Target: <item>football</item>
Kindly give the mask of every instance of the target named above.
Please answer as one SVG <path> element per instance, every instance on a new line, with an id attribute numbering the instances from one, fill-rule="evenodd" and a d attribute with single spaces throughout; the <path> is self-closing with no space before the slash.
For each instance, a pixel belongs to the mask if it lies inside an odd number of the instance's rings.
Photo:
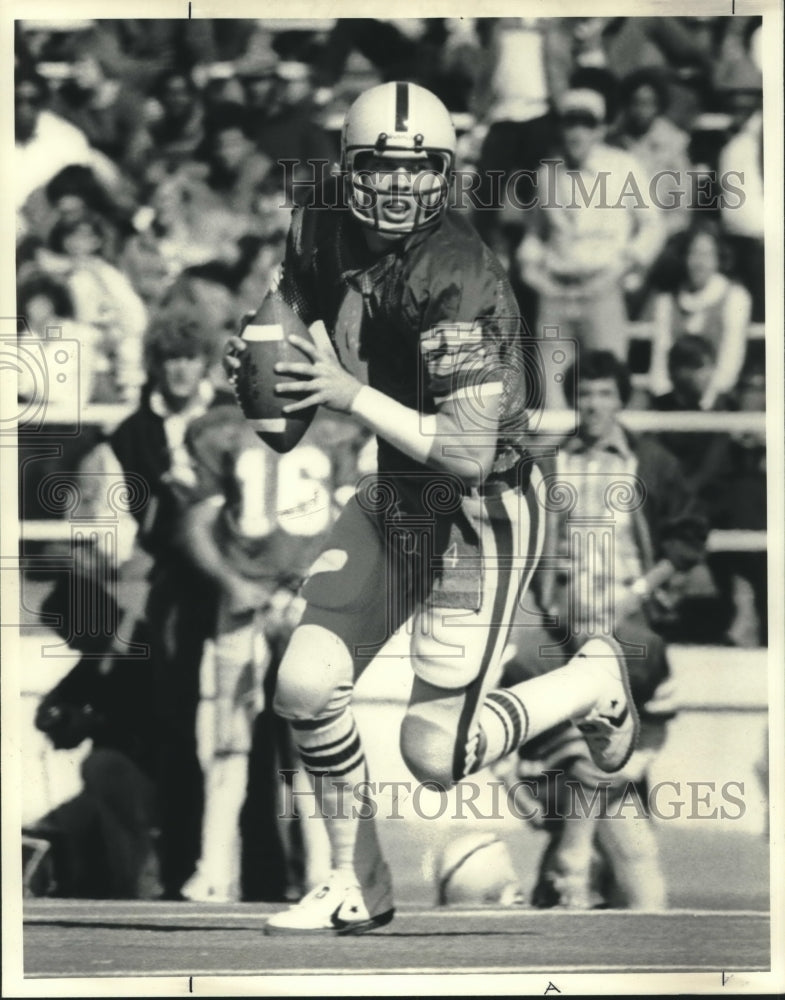
<path id="1" fill-rule="evenodd" d="M 274 368 L 277 363 L 290 363 L 308 360 L 302 351 L 289 342 L 289 337 L 295 335 L 313 343 L 309 330 L 289 306 L 277 299 L 267 298 L 255 315 L 249 318 L 240 335 L 247 345 L 241 356 L 242 364 L 235 381 L 235 393 L 243 413 L 252 427 L 263 441 L 278 453 L 288 452 L 298 444 L 312 422 L 317 406 L 291 414 L 283 413 L 283 407 L 299 397 L 276 394 L 274 385 L 297 380 L 293 377 L 276 374 Z"/>

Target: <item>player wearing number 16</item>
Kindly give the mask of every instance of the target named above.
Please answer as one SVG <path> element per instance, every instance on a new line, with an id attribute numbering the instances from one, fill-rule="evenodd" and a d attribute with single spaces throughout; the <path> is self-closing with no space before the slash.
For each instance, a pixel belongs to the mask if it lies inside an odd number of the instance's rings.
<path id="1" fill-rule="evenodd" d="M 368 90 L 349 108 L 342 135 L 343 204 L 329 192 L 293 214 L 280 281 L 264 303 L 285 303 L 306 327 L 321 319 L 330 344 L 315 344 L 296 332 L 287 339 L 305 358 L 276 362 L 275 391 L 289 400 L 280 409 L 287 419 L 318 404 L 349 415 L 377 435 L 378 473 L 362 479 L 303 584 L 306 609 L 283 657 L 274 701 L 278 713 L 290 720 L 301 760 L 314 777 L 317 802 L 325 819 L 332 852 L 333 875 L 294 906 L 270 918 L 265 933 L 356 934 L 393 919 L 392 885 L 372 820 L 340 807 L 369 775 L 351 704 L 354 682 L 394 630 L 408 619 L 413 688 L 400 733 L 400 751 L 415 778 L 452 784 L 561 721 L 574 718 L 582 725 L 596 764 L 607 771 L 620 768 L 632 750 L 637 726 L 623 663 L 612 643 L 594 639 L 567 666 L 504 691 L 493 690 L 512 614 L 535 568 L 544 533 L 537 488 L 543 479 L 527 448 L 525 351 L 515 299 L 501 266 L 464 218 L 447 207 L 456 138 L 448 113 L 436 96 L 413 84 L 393 81 Z M 243 340 L 233 339 L 225 359 L 229 375 L 242 371 Z"/>

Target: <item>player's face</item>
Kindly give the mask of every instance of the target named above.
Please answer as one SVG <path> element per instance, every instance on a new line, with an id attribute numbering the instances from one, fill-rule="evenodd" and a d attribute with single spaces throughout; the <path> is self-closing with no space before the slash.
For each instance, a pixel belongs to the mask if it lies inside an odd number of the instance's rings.
<path id="1" fill-rule="evenodd" d="M 425 156 L 400 157 L 378 156 L 370 154 L 359 158 L 355 165 L 362 184 L 374 192 L 367 197 L 374 197 L 380 220 L 396 226 L 403 235 L 413 229 L 422 210 L 438 203 L 443 194 L 443 183 L 440 177 L 441 164 L 438 160 Z"/>
<path id="2" fill-rule="evenodd" d="M 617 415 L 623 406 L 617 384 L 614 377 L 579 381 L 577 400 L 581 436 L 586 440 L 593 441 L 603 438 L 612 431 Z"/>

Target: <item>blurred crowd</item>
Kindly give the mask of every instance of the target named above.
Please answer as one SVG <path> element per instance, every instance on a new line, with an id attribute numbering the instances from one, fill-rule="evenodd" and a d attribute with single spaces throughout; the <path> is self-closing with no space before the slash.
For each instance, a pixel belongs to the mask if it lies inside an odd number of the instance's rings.
<path id="1" fill-rule="evenodd" d="M 508 269 L 530 334 L 555 326 L 583 351 L 612 355 L 620 363 L 594 373 L 619 385 L 620 406 L 663 411 L 762 411 L 765 407 L 765 341 L 750 335 L 764 319 L 761 21 L 759 17 L 343 19 L 337 21 L 179 20 L 15 21 L 15 179 L 18 336 L 51 360 L 62 345 L 77 344 L 71 380 L 49 378 L 46 397 L 51 412 L 46 445 L 36 430 L 20 432 L 21 516 L 34 519 L 58 516 L 41 487 L 48 476 L 65 475 L 83 482 L 82 499 L 98 517 L 102 501 L 87 489 L 103 476 L 142 481 L 147 496 L 118 520 L 119 582 L 107 601 L 90 604 L 110 620 L 79 632 L 69 620 L 70 592 L 49 595 L 50 609 L 62 612 L 64 636 L 83 656 L 75 676 L 45 699 L 37 722 L 62 747 L 94 738 L 79 814 L 108 832 L 107 789 L 126 788 L 123 830 L 137 830 L 127 844 L 111 834 L 130 874 L 117 892 L 135 895 L 150 851 L 158 858 L 158 892 L 202 898 L 279 898 L 299 892 L 309 881 L 299 826 L 284 845 L 272 802 L 274 768 L 293 760 L 285 731 L 277 731 L 264 698 L 296 609 L 296 586 L 319 539 L 360 470 L 369 466 L 364 436 L 327 420 L 296 458 L 261 460 L 243 431 L 217 359 L 242 316 L 258 307 L 282 258 L 291 205 L 308 198 L 313 179 L 338 161 L 342 115 L 356 95 L 375 82 L 406 78 L 432 89 L 452 111 L 458 131 L 459 202 Z M 673 640 L 754 646 L 766 643 L 766 552 L 705 553 L 702 548 L 658 594 L 658 632 Z M 758 435 L 708 432 L 660 434 L 658 441 L 705 512 L 708 528 L 765 529 L 765 441 Z M 70 430 L 74 394 L 80 404 L 123 403 L 132 414 L 109 435 L 85 425 L 76 439 Z M 209 845 L 224 842 L 242 807 L 243 869 L 228 873 Z M 208 764 L 194 734 L 206 688 L 220 716 Z M 546 406 L 565 406 L 563 373 L 546 361 Z M 124 642 L 146 643 L 153 652 L 144 669 L 117 645 L 118 623 Z M 81 888 L 74 854 L 70 892 L 87 895 L 112 884 L 106 872 Z M 289 511 L 281 524 L 253 523 L 251 509 Z M 611 208 L 589 203 L 604 172 Z M 59 814 L 38 826 L 43 835 L 72 823 Z M 225 667 L 199 679 L 206 652 Z M 267 864 L 246 845 L 266 843 Z M 20 371 L 21 398 L 35 394 Z M 647 204 L 654 179 L 661 204 Z M 244 799 L 245 785 L 269 792 Z M 304 509 L 311 528 L 297 528 Z"/>

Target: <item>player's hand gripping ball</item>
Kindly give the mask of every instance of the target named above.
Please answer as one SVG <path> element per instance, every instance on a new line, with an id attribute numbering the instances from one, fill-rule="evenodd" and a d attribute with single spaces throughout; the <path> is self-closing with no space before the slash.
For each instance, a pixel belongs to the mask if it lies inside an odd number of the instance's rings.
<path id="1" fill-rule="evenodd" d="M 284 409 L 292 400 L 279 390 L 283 383 L 300 381 L 302 376 L 281 376 L 276 369 L 277 365 L 307 361 L 307 355 L 289 339 L 294 336 L 307 344 L 313 343 L 309 330 L 287 304 L 275 299 L 267 299 L 243 328 L 240 336 L 230 340 L 225 358 L 225 367 L 244 415 L 262 440 L 278 453 L 289 452 L 299 443 L 313 419 L 317 406 L 313 406 L 290 413 Z"/>

